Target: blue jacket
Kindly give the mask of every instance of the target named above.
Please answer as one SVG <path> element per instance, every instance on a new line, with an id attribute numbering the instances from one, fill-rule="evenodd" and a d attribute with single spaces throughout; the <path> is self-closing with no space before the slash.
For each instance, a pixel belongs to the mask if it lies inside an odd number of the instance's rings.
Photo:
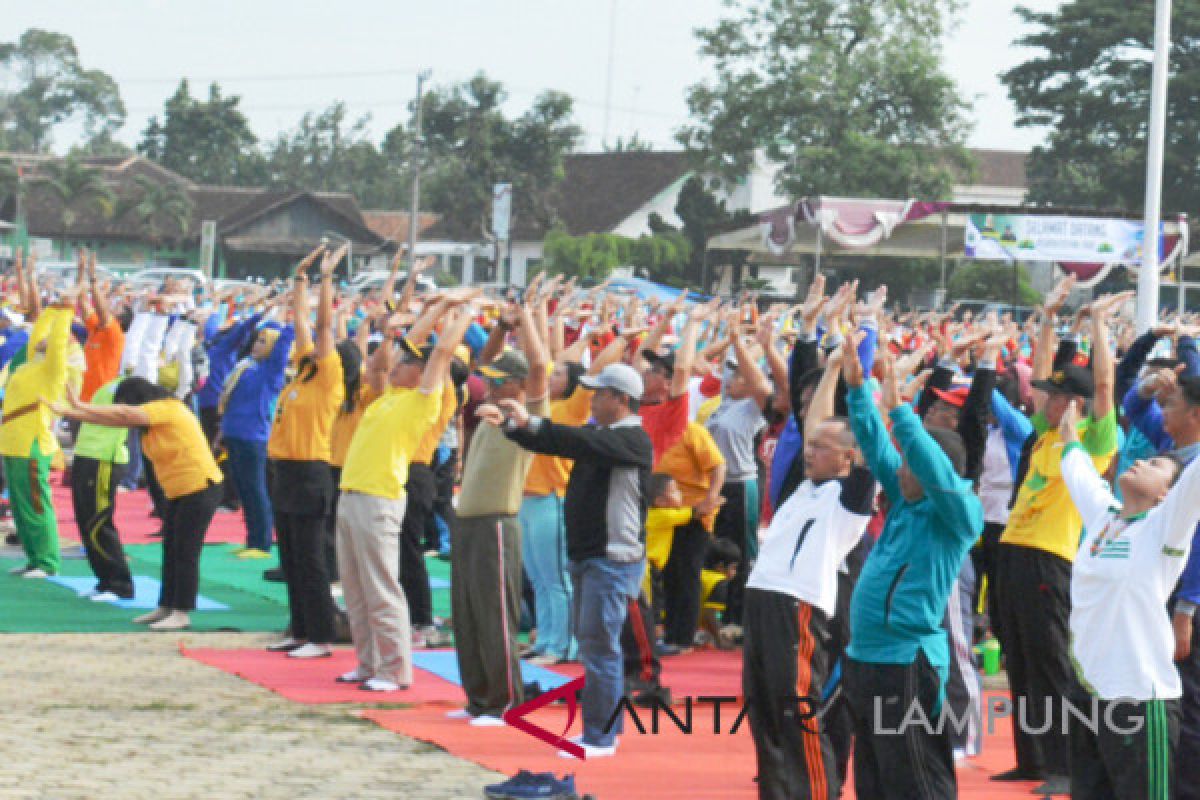
<path id="1" fill-rule="evenodd" d="M 1017 479 L 1021 454 L 1026 441 L 1034 431 L 1032 422 L 1021 412 L 1013 407 L 1004 394 L 993 388 L 992 399 L 992 412 L 1005 440 L 1006 453 L 1011 469 L 1014 483 Z"/>
<path id="2" fill-rule="evenodd" d="M 911 664 L 922 651 L 946 682 L 949 659 L 947 636 L 941 624 L 962 563 L 983 529 L 983 508 L 970 482 L 958 476 L 950 462 L 911 407 L 905 404 L 891 411 L 892 432 L 904 455 L 897 451 L 867 389 L 858 386 L 847 394 L 851 426 L 867 463 L 892 504 L 883 531 L 867 559 L 852 596 L 850 611 L 851 638 L 847 656 L 866 663 Z M 924 489 L 925 497 L 912 504 L 902 497 L 897 471 L 905 462 Z"/>
<path id="3" fill-rule="evenodd" d="M 221 423 L 222 434 L 226 437 L 258 442 L 266 442 L 269 436 L 272 416 L 276 401 L 285 384 L 285 372 L 295 334 L 293 326 L 289 325 L 282 329 L 269 356 L 261 362 L 253 363 L 242 372 L 230 395 Z"/>
<path id="4" fill-rule="evenodd" d="M 262 314 L 254 314 L 236 323 L 227 331 L 210 335 L 206 332 L 207 344 L 206 349 L 209 361 L 209 372 L 205 383 L 196 394 L 197 408 L 217 408 L 226 380 L 238 360 L 238 354 L 256 333 Z"/>

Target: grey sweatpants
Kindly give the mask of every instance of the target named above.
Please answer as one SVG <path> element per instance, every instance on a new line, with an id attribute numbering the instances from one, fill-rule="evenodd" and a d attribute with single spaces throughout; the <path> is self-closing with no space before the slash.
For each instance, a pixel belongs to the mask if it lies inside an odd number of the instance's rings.
<path id="1" fill-rule="evenodd" d="M 457 517 L 452 530 L 452 569 L 451 582 L 453 627 L 459 671 L 467 701 L 467 711 L 473 715 L 501 716 L 505 710 L 521 703 L 523 687 L 517 645 L 521 590 L 521 532 L 516 516 L 489 515 L 480 517 Z"/>
<path id="2" fill-rule="evenodd" d="M 405 686 L 412 684 L 411 626 L 408 605 L 398 580 L 399 538 L 405 510 L 405 499 L 392 500 L 351 491 L 341 493 L 337 511 L 337 555 L 346 611 L 360 675 L 376 677 Z"/>

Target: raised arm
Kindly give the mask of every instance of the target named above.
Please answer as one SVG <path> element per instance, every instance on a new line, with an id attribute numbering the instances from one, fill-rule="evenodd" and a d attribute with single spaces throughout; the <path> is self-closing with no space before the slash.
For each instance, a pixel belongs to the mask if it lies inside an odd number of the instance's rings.
<path id="1" fill-rule="evenodd" d="M 1061 459 L 1061 474 L 1070 496 L 1082 519 L 1085 527 L 1098 533 L 1111 509 L 1119 507 L 1119 503 L 1105 482 L 1096 471 L 1091 457 L 1080 443 L 1078 432 L 1079 419 L 1072 404 L 1064 413 L 1059 429 L 1060 436 L 1064 444 Z"/>
<path id="2" fill-rule="evenodd" d="M 526 396 L 529 401 L 537 401 L 547 396 L 550 358 L 546 345 L 533 319 L 532 310 L 528 304 L 520 304 L 519 309 L 521 323 L 518 333 L 521 346 L 528 363 L 529 371 L 526 383 Z"/>
<path id="3" fill-rule="evenodd" d="M 1091 310 L 1092 334 L 1092 367 L 1095 390 L 1093 402 L 1093 419 L 1101 420 L 1114 411 L 1115 372 L 1114 356 L 1109 337 L 1109 317 L 1118 307 L 1132 297 L 1132 291 L 1104 297 L 1092 303 Z"/>
<path id="4" fill-rule="evenodd" d="M 149 416 L 138 406 L 113 404 L 100 406 L 82 402 L 73 390 L 67 390 L 66 401 L 56 401 L 43 397 L 42 401 L 47 404 L 56 415 L 72 420 L 109 427 L 143 427 L 150 424 Z"/>
<path id="5" fill-rule="evenodd" d="M 428 393 L 437 389 L 444 381 L 455 350 L 461 342 L 471 322 L 470 310 L 461 308 L 451 313 L 447 319 L 441 335 L 423 371 L 419 387 L 421 391 Z"/>
<path id="6" fill-rule="evenodd" d="M 100 330 L 107 328 L 111 316 L 110 309 L 110 300 L 108 292 L 108 286 L 99 284 L 96 279 L 96 256 L 93 251 L 89 256 L 87 264 L 87 278 L 94 308 L 97 318 L 97 326 Z"/>
<path id="7" fill-rule="evenodd" d="M 803 432 L 805 441 L 810 441 L 818 424 L 833 416 L 835 412 L 835 394 L 842 372 L 842 353 L 846 347 L 854 347 L 854 341 L 848 341 L 832 354 L 826 364 L 826 368 L 811 397 L 804 423 Z"/>
<path id="8" fill-rule="evenodd" d="M 902 464 L 902 460 L 892 443 L 878 409 L 865 385 L 865 377 L 856 347 L 843 347 L 843 361 L 842 368 L 848 388 L 847 403 L 851 427 L 867 465 L 892 502 L 897 502 L 902 498 L 897 473 Z"/>
<path id="9" fill-rule="evenodd" d="M 334 294 L 333 277 L 337 266 L 341 259 L 341 250 L 333 258 L 323 259 L 320 270 L 321 278 L 316 319 L 316 331 L 314 355 L 319 360 L 326 358 L 335 351 L 337 339 L 333 324 L 333 314 Z"/>
<path id="10" fill-rule="evenodd" d="M 317 247 L 298 263 L 294 270 L 293 277 L 293 312 L 295 332 L 295 346 L 298 353 L 307 354 L 313 345 L 309 315 L 308 284 L 307 270 L 311 267 L 318 256 L 324 253 L 324 244 Z M 321 268 L 330 258 L 326 255 Z M 337 251 L 343 254 L 344 249 Z"/>

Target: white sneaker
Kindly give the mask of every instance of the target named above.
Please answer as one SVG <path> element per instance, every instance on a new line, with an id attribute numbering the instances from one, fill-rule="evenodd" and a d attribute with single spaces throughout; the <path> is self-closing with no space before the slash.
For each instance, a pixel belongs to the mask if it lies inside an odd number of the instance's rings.
<path id="1" fill-rule="evenodd" d="M 447 712 L 445 716 L 449 719 L 460 720 L 460 719 L 467 720 L 474 718 L 465 707 L 460 709 L 457 709 Z"/>
<path id="2" fill-rule="evenodd" d="M 576 736 L 568 740 L 578 745 L 583 748 L 586 760 L 587 759 L 615 756 L 617 748 L 617 739 L 614 738 L 613 743 L 607 747 L 588 744 L 584 742 L 582 736 Z M 559 750 L 558 755 L 563 758 L 576 758 L 575 755 L 564 750 Z"/>
<path id="3" fill-rule="evenodd" d="M 379 692 L 394 692 L 408 687 L 380 678 L 371 678 L 360 684 L 359 689 L 366 691 Z"/>
<path id="4" fill-rule="evenodd" d="M 84 599 L 89 599 L 100 593 L 98 589 L 93 587 L 93 588 L 82 590 L 77 592 L 77 596 Z"/>
<path id="5" fill-rule="evenodd" d="M 503 727 L 507 725 L 502 718 L 489 715 L 482 715 L 474 717 L 470 720 L 469 725 L 476 727 Z"/>
<path id="6" fill-rule="evenodd" d="M 190 616 L 185 612 L 172 610 L 164 617 L 152 623 L 148 626 L 150 630 L 162 632 L 165 631 L 179 631 L 187 629 L 190 625 Z"/>
<path id="7" fill-rule="evenodd" d="M 370 676 L 361 673 L 356 669 L 342 674 L 335 678 L 335 682 L 340 683 L 361 683 L 370 679 Z"/>
<path id="8" fill-rule="evenodd" d="M 49 573 L 42 569 L 34 567 L 21 573 L 21 577 L 27 579 L 43 579 L 49 577 Z"/>
<path id="9" fill-rule="evenodd" d="M 159 607 L 154 610 L 139 616 L 132 619 L 132 623 L 137 624 L 147 624 L 154 623 L 166 617 L 171 613 L 171 609 L 163 607 Z"/>
<path id="10" fill-rule="evenodd" d="M 265 649 L 269 652 L 289 652 L 301 646 L 306 643 L 291 637 L 287 637 L 279 641 L 266 646 Z"/>
<path id="11" fill-rule="evenodd" d="M 531 665 L 546 666 L 551 666 L 559 664 L 566 660 L 551 654 L 540 654 L 527 660 Z"/>
<path id="12" fill-rule="evenodd" d="M 287 652 L 287 657 L 298 659 L 307 659 L 327 657 L 332 655 L 331 649 L 326 645 L 318 644 L 310 642 L 295 648 Z"/>
<path id="13" fill-rule="evenodd" d="M 88 598 L 91 602 L 98 603 L 113 603 L 118 602 L 121 598 L 111 591 L 105 591 L 101 592 L 97 592 L 89 596 Z"/>
<path id="14" fill-rule="evenodd" d="M 11 568 L 8 570 L 8 574 L 17 576 L 22 575 L 26 572 L 32 568 L 29 564 L 21 566 Z"/>

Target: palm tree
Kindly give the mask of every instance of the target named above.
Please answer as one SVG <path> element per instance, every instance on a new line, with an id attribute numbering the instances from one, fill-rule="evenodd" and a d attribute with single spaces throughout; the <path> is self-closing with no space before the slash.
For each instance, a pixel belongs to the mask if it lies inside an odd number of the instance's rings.
<path id="1" fill-rule="evenodd" d="M 43 187 L 58 199 L 61 205 L 61 220 L 68 229 L 73 225 L 79 211 L 89 206 L 95 207 L 106 218 L 112 216 L 117 197 L 105 179 L 101 170 L 87 165 L 77 154 L 71 154 L 60 161 L 48 163 L 41 173 L 29 179 L 29 182 Z"/>
<path id="2" fill-rule="evenodd" d="M 134 176 L 133 182 L 136 188 L 132 194 L 122 199 L 117 208 L 117 217 L 131 213 L 146 230 L 147 238 L 156 245 L 164 238 L 170 241 L 175 241 L 183 236 L 189 230 L 194 210 L 194 203 L 185 190 L 176 182 L 158 181 L 144 175 Z M 159 226 L 165 223 L 168 227 L 165 236 Z"/>

